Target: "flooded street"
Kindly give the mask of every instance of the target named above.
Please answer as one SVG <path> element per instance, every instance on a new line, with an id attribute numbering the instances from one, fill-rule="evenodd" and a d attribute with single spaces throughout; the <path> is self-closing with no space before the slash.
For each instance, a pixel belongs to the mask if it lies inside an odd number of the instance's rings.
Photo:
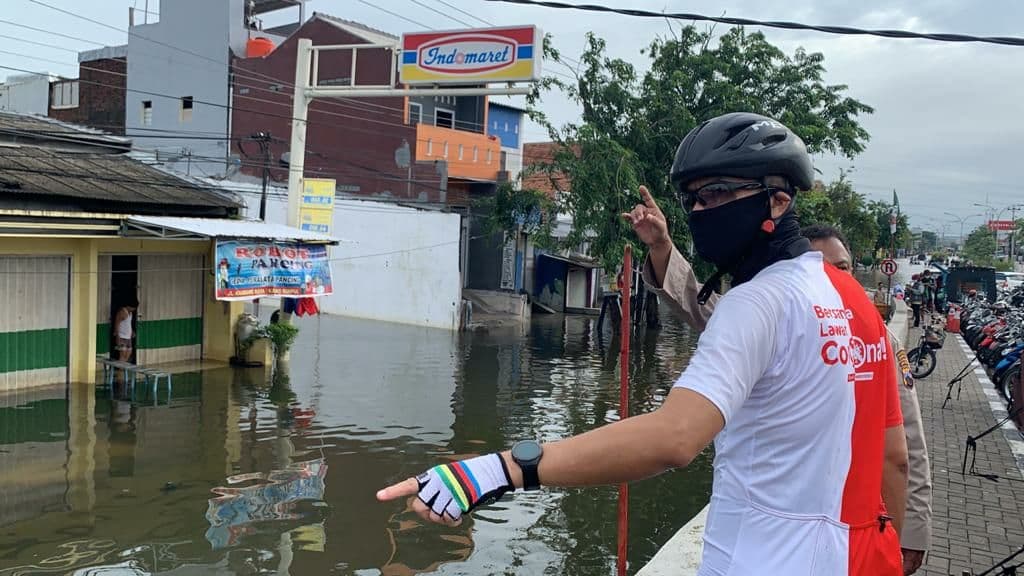
<path id="1" fill-rule="evenodd" d="M 134 401 L 112 399 L 108 390 L 79 386 L 0 398 L 0 574 L 253 574 L 612 574 L 615 556 L 615 489 L 551 490 L 510 496 L 456 528 L 425 526 L 402 504 L 378 504 L 373 495 L 380 486 L 416 474 L 439 461 L 498 450 L 526 437 L 551 440 L 592 429 L 618 417 L 618 340 L 595 338 L 593 317 L 536 316 L 524 336 L 514 332 L 462 334 L 327 316 L 297 320 L 302 332 L 291 359 L 288 378 L 265 384 L 262 370 L 220 369 L 174 375 L 172 394 L 136 389 Z M 630 562 L 633 573 L 707 501 L 711 479 L 708 453 L 688 469 L 636 484 L 631 490 Z M 687 362 L 696 339 L 668 317 L 664 329 L 636 335 L 631 358 L 633 412 L 654 409 Z"/>

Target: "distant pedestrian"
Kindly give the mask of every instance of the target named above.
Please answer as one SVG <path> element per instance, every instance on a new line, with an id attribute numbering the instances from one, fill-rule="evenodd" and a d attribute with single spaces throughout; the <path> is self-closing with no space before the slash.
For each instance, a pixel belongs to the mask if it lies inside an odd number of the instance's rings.
<path id="1" fill-rule="evenodd" d="M 909 300 L 914 316 L 914 327 L 920 327 L 921 311 L 925 294 L 925 290 L 919 275 L 912 275 L 912 282 L 909 291 Z"/>

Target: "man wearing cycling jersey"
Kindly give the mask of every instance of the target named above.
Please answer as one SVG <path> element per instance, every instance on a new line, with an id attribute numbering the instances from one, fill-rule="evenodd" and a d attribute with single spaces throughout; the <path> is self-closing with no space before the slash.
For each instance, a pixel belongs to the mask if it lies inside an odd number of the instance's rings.
<path id="1" fill-rule="evenodd" d="M 648 247 L 648 257 L 642 269 L 646 284 L 685 321 L 696 330 L 703 330 L 719 297 L 713 293 L 703 306 L 697 303 L 697 295 L 702 286 L 697 280 L 688 261 L 676 249 L 671 240 L 664 214 L 646 189 L 641 189 L 642 203 L 623 216 L 633 227 L 636 234 Z M 922 564 L 930 543 L 931 527 L 931 474 L 919 405 L 911 374 L 904 374 L 895 366 L 897 373 L 909 461 L 906 505 L 891 500 L 896 496 L 891 490 L 883 493 L 889 510 L 906 510 L 900 533 L 905 576 L 915 573 Z M 831 226 L 811 225 L 802 229 L 802 235 L 810 240 L 812 249 L 823 253 L 824 259 L 841 270 L 852 274 L 852 261 L 846 241 L 841 232 Z M 890 342 L 897 355 L 905 354 L 898 337 L 889 332 Z M 890 478 L 899 483 L 900 475 L 893 469 Z M 897 459 L 890 467 L 898 467 L 899 454 L 889 454 Z"/>
<path id="2" fill-rule="evenodd" d="M 691 462 L 713 439 L 715 443 L 714 481 L 700 576 L 779 575 L 850 575 L 893 576 L 901 574 L 898 538 L 881 498 L 885 443 L 905 444 L 890 348 L 882 322 L 855 279 L 825 263 L 801 235 L 791 201 L 797 190 L 810 188 L 814 172 L 803 141 L 775 119 L 739 112 L 704 121 L 683 139 L 670 174 L 687 211 L 697 253 L 718 267 L 716 275 L 731 274 L 733 287 L 718 303 L 688 366 L 659 409 L 552 443 L 520 441 L 507 451 L 441 465 L 377 492 L 382 502 L 415 495 L 412 508 L 425 520 L 456 525 L 466 513 L 516 488 L 612 484 L 642 479 Z"/>

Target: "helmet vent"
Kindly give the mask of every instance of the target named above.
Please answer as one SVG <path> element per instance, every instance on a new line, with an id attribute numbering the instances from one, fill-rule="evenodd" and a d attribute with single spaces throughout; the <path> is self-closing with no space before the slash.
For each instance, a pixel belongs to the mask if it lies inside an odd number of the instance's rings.
<path id="1" fill-rule="evenodd" d="M 782 142 L 786 140 L 786 133 L 776 133 L 767 136 L 761 140 L 761 145 L 766 148 Z"/>
<path id="2" fill-rule="evenodd" d="M 719 149 L 728 144 L 729 144 L 728 148 L 735 149 L 742 145 L 746 138 L 741 139 L 739 142 L 732 142 L 734 138 L 742 133 L 750 127 L 754 123 L 750 122 L 747 122 L 735 125 L 724 131 L 719 140 L 714 147 L 715 149 Z"/>

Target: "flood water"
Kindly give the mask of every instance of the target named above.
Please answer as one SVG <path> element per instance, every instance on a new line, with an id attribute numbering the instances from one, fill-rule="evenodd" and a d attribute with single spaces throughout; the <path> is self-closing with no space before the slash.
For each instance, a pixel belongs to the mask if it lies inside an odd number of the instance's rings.
<path id="1" fill-rule="evenodd" d="M 112 398 L 108 390 L 79 386 L 0 397 L 0 576 L 20 574 L 448 574 L 614 574 L 616 542 L 616 488 L 543 491 L 510 495 L 457 528 L 423 526 L 405 503 L 377 504 L 374 491 L 444 460 L 504 449 L 524 437 L 551 440 L 593 429 L 618 417 L 618 340 L 597 340 L 589 317 L 536 316 L 525 335 L 512 332 L 462 334 L 326 316 L 319 319 L 297 319 L 302 331 L 286 377 L 267 383 L 261 371 L 226 368 L 174 375 L 172 394 L 136 389 L 134 400 Z M 688 469 L 634 484 L 630 491 L 630 573 L 637 571 L 677 529 L 704 506 L 711 491 L 710 454 L 704 454 Z M 685 365 L 695 345 L 695 337 L 667 317 L 662 330 L 637 333 L 631 360 L 633 412 L 655 408 Z"/>

